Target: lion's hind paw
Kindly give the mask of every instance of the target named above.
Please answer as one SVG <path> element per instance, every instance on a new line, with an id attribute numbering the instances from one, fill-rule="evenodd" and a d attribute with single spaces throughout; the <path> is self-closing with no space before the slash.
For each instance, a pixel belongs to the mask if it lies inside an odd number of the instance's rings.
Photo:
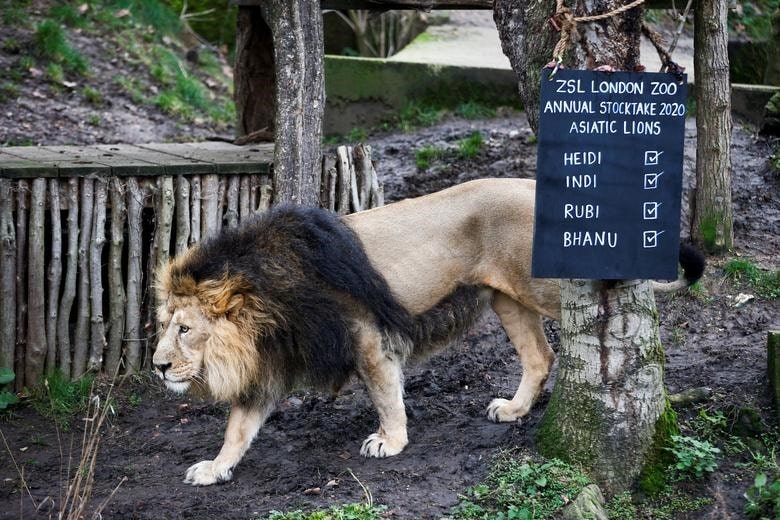
<path id="1" fill-rule="evenodd" d="M 408 441 L 405 440 L 401 441 L 389 438 L 379 433 L 373 433 L 363 443 L 361 447 L 360 454 L 366 457 L 382 458 L 396 455 L 401 452 L 406 445 Z"/>
<path id="2" fill-rule="evenodd" d="M 205 460 L 191 466 L 186 473 L 184 483 L 200 486 L 204 486 L 229 481 L 232 477 L 232 468 L 221 469 L 211 460 Z"/>
<path id="3" fill-rule="evenodd" d="M 517 421 L 522 417 L 527 414 L 528 410 L 522 411 L 514 407 L 512 401 L 500 398 L 495 398 L 490 403 L 487 410 L 487 415 L 489 420 L 495 422 L 512 422 Z"/>

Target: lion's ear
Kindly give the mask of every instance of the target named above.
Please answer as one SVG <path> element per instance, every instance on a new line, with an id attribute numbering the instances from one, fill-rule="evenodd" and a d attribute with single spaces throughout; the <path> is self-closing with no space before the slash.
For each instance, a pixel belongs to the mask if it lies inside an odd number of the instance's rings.
<path id="1" fill-rule="evenodd" d="M 228 319 L 232 319 L 236 317 L 238 313 L 244 305 L 245 299 L 243 294 L 234 294 L 230 299 L 227 304 L 225 313 Z"/>
<path id="2" fill-rule="evenodd" d="M 245 300 L 244 295 L 239 291 L 239 284 L 232 280 L 221 280 L 209 280 L 200 284 L 199 298 L 203 301 L 209 314 L 215 317 L 227 316 L 229 318 L 234 318 L 243 306 Z"/>

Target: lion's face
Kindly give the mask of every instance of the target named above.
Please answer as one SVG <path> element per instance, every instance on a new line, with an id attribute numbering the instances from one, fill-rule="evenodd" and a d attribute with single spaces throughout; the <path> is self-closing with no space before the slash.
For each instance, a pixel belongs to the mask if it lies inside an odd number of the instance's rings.
<path id="1" fill-rule="evenodd" d="M 156 372 L 170 390 L 180 393 L 185 392 L 193 382 L 205 382 L 204 367 L 204 359 L 211 335 L 212 325 L 203 312 L 196 297 L 176 297 L 172 296 L 158 306 L 158 318 L 161 328 L 160 337 L 153 358 L 153 362 Z"/>

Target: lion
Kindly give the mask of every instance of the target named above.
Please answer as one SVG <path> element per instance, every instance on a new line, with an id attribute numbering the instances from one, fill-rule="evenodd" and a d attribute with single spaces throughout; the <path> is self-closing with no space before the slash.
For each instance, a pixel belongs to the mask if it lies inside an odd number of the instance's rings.
<path id="1" fill-rule="evenodd" d="M 489 306 L 497 314 L 520 359 L 523 375 L 512 399 L 494 398 L 487 407 L 488 419 L 499 422 L 517 421 L 528 413 L 548 376 L 555 356 L 543 333 L 542 316 L 560 320 L 560 281 L 531 278 L 531 260 L 535 181 L 516 179 L 487 179 L 468 182 L 433 194 L 342 217 L 320 209 L 283 205 L 198 243 L 157 271 L 157 316 L 161 329 L 153 360 L 156 372 L 170 390 L 181 393 L 191 388 L 231 404 L 224 444 L 215 459 L 198 462 L 186 470 L 185 483 L 207 485 L 227 481 L 277 402 L 294 389 L 302 387 L 336 391 L 354 373 L 362 380 L 379 415 L 379 429 L 364 440 L 359 451 L 365 457 L 387 457 L 399 454 L 408 443 L 402 383 L 404 362 L 428 356 L 465 332 Z M 683 279 L 655 286 L 662 290 L 675 290 L 695 282 L 703 272 L 703 258 L 688 248 L 682 248 Z"/>

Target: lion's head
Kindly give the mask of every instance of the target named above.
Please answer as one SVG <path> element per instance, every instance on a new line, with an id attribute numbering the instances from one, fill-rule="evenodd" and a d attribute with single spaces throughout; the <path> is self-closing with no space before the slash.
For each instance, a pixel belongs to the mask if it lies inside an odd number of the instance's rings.
<path id="1" fill-rule="evenodd" d="M 225 271 L 197 281 L 187 266 L 197 252 L 191 249 L 188 253 L 160 268 L 157 273 L 157 318 L 160 326 L 158 343 L 153 357 L 154 370 L 170 390 L 182 393 L 194 386 L 202 389 L 218 400 L 236 400 L 256 381 L 259 368 L 259 355 L 255 344 L 257 336 L 256 308 L 246 282 L 239 276 L 232 276 Z"/>

